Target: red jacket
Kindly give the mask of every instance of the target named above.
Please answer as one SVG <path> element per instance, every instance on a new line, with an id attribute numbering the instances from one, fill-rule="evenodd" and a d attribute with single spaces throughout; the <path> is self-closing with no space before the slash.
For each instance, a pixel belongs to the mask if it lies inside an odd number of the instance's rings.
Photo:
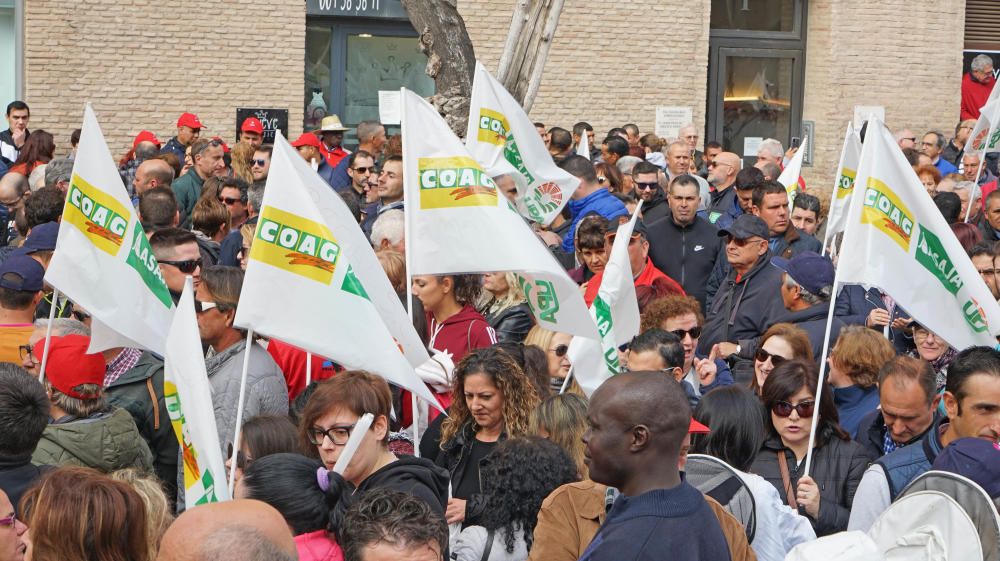
<path id="1" fill-rule="evenodd" d="M 966 73 L 963 78 L 961 89 L 961 103 L 960 120 L 974 119 L 978 119 L 981 107 L 985 104 L 994 86 L 995 80 L 985 84 L 977 81 L 972 78 L 971 73 Z"/>
<path id="2" fill-rule="evenodd" d="M 636 288 L 644 286 L 651 286 L 656 279 L 663 279 L 669 288 L 669 292 L 684 295 L 685 293 L 683 289 L 677 282 L 655 267 L 652 263 L 651 259 L 647 256 L 647 261 L 645 266 L 638 276 L 634 280 L 634 284 Z M 594 276 L 588 283 L 584 296 L 585 302 L 589 308 L 597 296 L 600 285 L 603 278 L 603 270 Z"/>
<path id="3" fill-rule="evenodd" d="M 268 344 L 267 350 L 283 373 L 288 387 L 289 402 L 291 403 L 306 387 L 306 351 L 292 345 L 271 338 Z M 336 373 L 336 369 L 332 363 L 317 355 L 312 355 L 312 380 L 323 380 L 331 377 Z"/>
<path id="4" fill-rule="evenodd" d="M 344 556 L 341 548 L 324 529 L 319 531 L 299 535 L 294 537 L 295 542 L 300 561 L 344 561 Z"/>
<path id="5" fill-rule="evenodd" d="M 334 168 L 340 163 L 342 159 L 350 155 L 351 152 L 341 147 L 337 147 L 329 151 L 321 141 L 322 148 L 320 150 L 328 165 Z"/>

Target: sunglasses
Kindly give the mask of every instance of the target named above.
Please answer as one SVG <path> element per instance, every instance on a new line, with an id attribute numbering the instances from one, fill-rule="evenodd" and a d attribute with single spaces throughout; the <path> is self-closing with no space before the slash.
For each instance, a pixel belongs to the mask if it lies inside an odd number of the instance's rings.
<path id="1" fill-rule="evenodd" d="M 784 401 L 777 401 L 772 407 L 772 413 L 779 417 L 786 418 L 790 416 L 793 410 L 797 412 L 800 418 L 811 418 L 814 412 L 815 406 L 815 401 L 810 400 L 801 402 L 795 405 Z"/>
<path id="2" fill-rule="evenodd" d="M 333 426 L 327 429 L 315 426 L 310 429 L 308 434 L 310 442 L 318 447 L 323 443 L 325 438 L 329 438 L 334 445 L 342 446 L 347 444 L 355 424 L 349 425 L 341 425 Z"/>
<path id="3" fill-rule="evenodd" d="M 638 190 L 653 190 L 658 188 L 659 184 L 656 182 L 644 183 L 636 182 L 634 187 Z"/>
<path id="4" fill-rule="evenodd" d="M 686 335 L 690 335 L 692 340 L 699 338 L 702 332 L 702 327 L 696 326 L 688 330 L 680 329 L 676 329 L 669 332 L 677 336 L 679 339 L 683 341 Z"/>
<path id="5" fill-rule="evenodd" d="M 249 463 L 248 459 L 246 457 L 242 451 L 236 451 L 236 463 L 238 468 L 242 470 L 246 468 Z M 234 448 L 232 443 L 228 444 L 226 459 L 232 458 L 233 454 Z"/>
<path id="6" fill-rule="evenodd" d="M 217 303 L 213 302 L 201 301 L 196 299 L 194 301 L 194 305 L 196 313 L 202 313 L 209 310 L 213 309 L 218 308 Z"/>
<path id="7" fill-rule="evenodd" d="M 370 166 L 368 167 L 361 167 L 353 168 L 355 172 L 362 174 L 371 173 L 376 173 L 378 169 L 374 166 Z"/>
<path id="8" fill-rule="evenodd" d="M 251 166 L 258 166 L 262 167 L 266 165 L 267 161 L 264 159 L 251 159 Z"/>
<path id="9" fill-rule="evenodd" d="M 241 199 L 239 198 L 225 197 L 219 197 L 218 200 L 223 203 L 227 205 L 231 205 L 236 204 L 236 203 L 241 201 Z"/>
<path id="10" fill-rule="evenodd" d="M 568 351 L 568 345 L 564 344 L 561 344 L 549 350 L 552 352 L 558 357 L 562 357 L 566 355 Z"/>
<path id="11" fill-rule="evenodd" d="M 755 360 L 762 362 L 766 362 L 769 358 L 773 366 L 777 367 L 790 359 L 788 359 L 779 355 L 767 352 L 763 348 L 759 348 L 755 354 Z"/>
<path id="12" fill-rule="evenodd" d="M 0 519 L 0 527 L 12 527 L 16 524 L 17 520 L 16 514 L 12 514 L 8 516 Z"/>
<path id="13" fill-rule="evenodd" d="M 158 263 L 173 266 L 180 270 L 183 273 L 191 274 L 202 266 L 202 259 L 200 258 L 193 260 L 176 261 L 162 260 Z"/>

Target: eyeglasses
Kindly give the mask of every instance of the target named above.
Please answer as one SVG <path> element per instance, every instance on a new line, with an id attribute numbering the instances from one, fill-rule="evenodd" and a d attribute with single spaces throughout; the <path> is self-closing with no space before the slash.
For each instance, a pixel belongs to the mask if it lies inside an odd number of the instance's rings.
<path id="1" fill-rule="evenodd" d="M 376 166 L 371 166 L 367 167 L 361 167 L 353 168 L 354 171 L 361 174 L 376 173 L 377 169 Z"/>
<path id="2" fill-rule="evenodd" d="M 750 243 L 764 241 L 762 238 L 757 237 L 753 237 L 742 239 L 736 238 L 732 236 L 728 236 L 727 243 L 732 243 L 739 247 L 743 247 Z"/>
<path id="3" fill-rule="evenodd" d="M 33 351 L 34 345 L 28 344 L 18 346 L 19 355 L 22 361 L 22 362 L 30 360 L 32 364 L 38 365 L 41 362 L 34 356 Z"/>
<path id="4" fill-rule="evenodd" d="M 243 452 L 238 450 L 236 453 L 236 464 L 239 469 L 243 470 L 249 465 L 250 461 L 244 454 Z M 231 443 L 228 445 L 226 458 L 229 459 L 233 457 L 234 445 Z"/>
<path id="5" fill-rule="evenodd" d="M 815 401 L 809 400 L 795 405 L 785 401 L 777 401 L 772 407 L 772 413 L 779 417 L 786 418 L 790 416 L 793 411 L 797 411 L 799 418 L 811 418 L 814 412 L 815 406 Z"/>
<path id="6" fill-rule="evenodd" d="M 558 357 L 562 357 L 566 355 L 568 351 L 568 345 L 564 344 L 561 344 L 549 350 L 552 352 Z"/>
<path id="7" fill-rule="evenodd" d="M 346 445 L 356 424 L 348 425 L 336 425 L 326 429 L 315 426 L 309 429 L 308 437 L 311 443 L 317 446 L 321 446 L 325 438 L 329 438 L 333 444 L 339 446 Z"/>
<path id="8" fill-rule="evenodd" d="M 759 348 L 755 354 L 755 360 L 762 362 L 766 362 L 769 358 L 773 366 L 777 367 L 790 359 L 788 359 L 779 355 L 768 352 L 762 348 Z"/>
<path id="9" fill-rule="evenodd" d="M 256 166 L 258 166 L 262 167 L 266 165 L 267 161 L 266 159 L 251 159 L 251 167 Z"/>
<path id="10" fill-rule="evenodd" d="M 0 519 L 0 527 L 12 527 L 16 524 L 17 520 L 16 514 L 12 514 L 8 516 Z"/>
<path id="11" fill-rule="evenodd" d="M 899 140 L 907 140 L 912 142 L 916 142 L 916 138 L 914 137 L 904 137 Z"/>
<path id="12" fill-rule="evenodd" d="M 218 201 L 223 203 L 227 205 L 231 205 L 236 204 L 236 203 L 241 201 L 241 199 L 239 198 L 225 197 L 220 197 L 219 196 Z"/>
<path id="13" fill-rule="evenodd" d="M 191 274 L 202 266 L 202 258 L 192 260 L 176 261 L 164 260 L 160 260 L 159 263 L 169 265 L 177 268 L 183 273 Z"/>
<path id="14" fill-rule="evenodd" d="M 218 308 L 218 304 L 214 302 L 201 301 L 196 299 L 194 301 L 194 305 L 196 313 L 202 313 L 209 310 L 213 309 Z"/>
<path id="15" fill-rule="evenodd" d="M 644 183 L 636 182 L 634 187 L 638 190 L 653 190 L 659 188 L 659 183 L 655 182 Z"/>
<path id="16" fill-rule="evenodd" d="M 671 330 L 670 332 L 677 336 L 681 340 L 685 339 L 685 335 L 689 335 L 693 340 L 699 338 L 702 332 L 702 327 L 696 326 L 689 330 L 679 329 Z"/>

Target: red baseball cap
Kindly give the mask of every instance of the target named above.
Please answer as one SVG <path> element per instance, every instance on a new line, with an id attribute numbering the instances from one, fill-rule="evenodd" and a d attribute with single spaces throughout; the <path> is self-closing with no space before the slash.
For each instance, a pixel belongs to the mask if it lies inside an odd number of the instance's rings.
<path id="1" fill-rule="evenodd" d="M 709 427 L 699 422 L 692 417 L 689 426 L 689 434 L 700 434 L 709 433 L 710 431 Z"/>
<path id="2" fill-rule="evenodd" d="M 141 130 L 136 136 L 133 143 L 133 150 L 137 147 L 139 143 L 144 142 L 151 142 L 155 144 L 159 148 L 161 147 L 161 143 L 158 139 L 153 132 L 146 130 Z"/>
<path id="3" fill-rule="evenodd" d="M 46 366 L 45 376 L 53 388 L 71 397 L 85 400 L 98 398 L 93 395 L 87 396 L 74 391 L 74 388 L 82 384 L 103 385 L 106 368 L 106 363 L 102 353 L 87 354 L 90 338 L 82 335 L 68 335 L 59 337 L 53 336 L 50 341 L 51 345 Z M 42 361 L 46 340 L 42 339 L 32 348 L 37 360 Z"/>
<path id="4" fill-rule="evenodd" d="M 318 149 L 322 149 L 320 141 L 313 133 L 306 132 L 300 135 L 292 144 L 293 147 L 298 148 L 304 146 L 312 146 Z"/>
<path id="5" fill-rule="evenodd" d="M 203 128 L 203 125 L 195 114 L 191 113 L 183 113 L 179 118 L 177 122 L 177 127 L 185 126 L 189 127 L 193 129 L 199 129 Z"/>
<path id="6" fill-rule="evenodd" d="M 246 132 L 254 132 L 259 134 L 263 134 L 263 126 L 260 120 L 255 117 L 249 117 L 244 120 L 241 126 L 241 131 Z"/>

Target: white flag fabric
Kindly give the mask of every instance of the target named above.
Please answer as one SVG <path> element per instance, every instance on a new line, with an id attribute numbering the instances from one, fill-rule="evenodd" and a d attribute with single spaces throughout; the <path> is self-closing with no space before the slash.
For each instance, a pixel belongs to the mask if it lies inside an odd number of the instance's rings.
<path id="1" fill-rule="evenodd" d="M 803 159 L 807 149 L 809 138 L 806 136 L 789 162 L 777 179 L 777 181 L 785 187 L 790 199 L 793 199 L 799 188 L 799 180 L 801 173 Z"/>
<path id="2" fill-rule="evenodd" d="M 584 130 L 580 137 L 577 147 L 576 152 L 577 155 L 584 157 L 590 160 L 591 158 L 589 142 L 589 136 L 587 135 L 587 131 Z"/>
<path id="3" fill-rule="evenodd" d="M 498 196 L 495 183 L 470 154 L 433 107 L 418 95 L 404 89 L 402 93 L 402 135 L 407 228 L 407 249 L 412 275 L 479 273 L 498 271 L 515 271 L 536 321 L 546 329 L 599 339 L 580 290 L 504 196 Z"/>
<path id="4" fill-rule="evenodd" d="M 414 367 L 430 359 L 363 233 L 345 204 L 279 134 L 275 140 L 271 166 L 256 230 L 251 248 L 235 324 L 281 340 L 350 368 L 370 371 L 436 405 L 436 400 L 414 371 Z"/>
<path id="5" fill-rule="evenodd" d="M 173 310 L 173 302 L 150 246 L 108 148 L 94 112 L 88 103 L 85 109 L 83 125 L 54 254 L 46 273 L 45 280 L 98 320 L 89 350 L 95 352 L 118 346 L 140 346 L 163 356 Z M 104 326 L 114 331 L 119 337 L 97 332 Z"/>
<path id="6" fill-rule="evenodd" d="M 877 286 L 888 294 L 917 321 L 960 350 L 972 345 L 996 346 L 995 334 L 1000 330 L 1000 308 L 955 236 L 931 200 L 892 136 L 879 120 L 871 120 L 868 126 L 855 184 L 860 191 L 851 200 L 837 271 L 838 282 Z"/>
<path id="7" fill-rule="evenodd" d="M 638 207 L 629 222 L 619 225 L 609 259 L 604 270 L 597 296 L 590 307 L 590 314 L 601 337 L 599 345 L 602 359 L 596 364 L 584 357 L 593 356 L 591 351 L 581 350 L 579 355 L 571 359 L 578 384 L 588 397 L 609 377 L 622 371 L 618 355 L 618 347 L 628 342 L 640 332 L 640 317 L 628 250 L 640 209 Z M 583 340 L 580 344 L 587 347 L 598 345 L 597 341 Z"/>
<path id="8" fill-rule="evenodd" d="M 521 106 L 481 63 L 477 62 L 470 104 L 469 119 L 466 137 L 466 147 L 478 163 L 492 177 L 509 174 L 514 178 L 519 194 L 517 205 L 523 216 L 541 224 L 549 224 L 568 202 L 579 184 L 578 179 L 555 165 L 535 127 Z"/>
<path id="9" fill-rule="evenodd" d="M 192 280 L 188 277 L 165 343 L 164 368 L 164 396 L 167 409 L 175 435 L 181 447 L 183 462 L 184 497 L 188 507 L 229 499 L 225 466 L 218 435 L 214 409 L 194 307 L 194 292 Z"/>
<path id="10" fill-rule="evenodd" d="M 977 153 L 981 154 L 1000 152 L 1000 87 L 1000 81 L 996 81 L 985 104 L 980 110 L 980 115 L 964 147 L 964 153 Z"/>
<path id="11" fill-rule="evenodd" d="M 853 192 L 856 175 L 862 147 L 860 138 L 853 126 L 853 122 L 848 122 L 838 168 L 838 179 L 832 194 L 832 200 L 827 220 L 825 237 L 829 238 L 843 231 L 847 220 L 847 212 L 850 201 L 850 196 Z"/>

